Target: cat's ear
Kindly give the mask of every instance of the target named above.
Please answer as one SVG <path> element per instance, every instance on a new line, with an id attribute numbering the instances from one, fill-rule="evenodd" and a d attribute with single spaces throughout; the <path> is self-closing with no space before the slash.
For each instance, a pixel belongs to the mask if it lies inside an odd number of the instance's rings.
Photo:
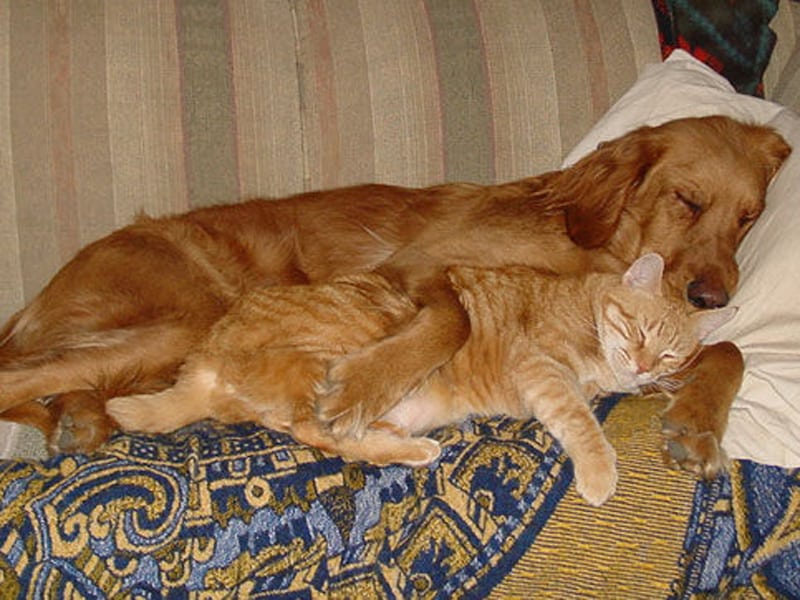
<path id="1" fill-rule="evenodd" d="M 721 326 L 730 320 L 736 313 L 738 309 L 737 307 L 728 306 L 723 308 L 707 310 L 702 310 L 692 314 L 691 318 L 693 321 L 695 332 L 699 340 L 702 342 L 712 333 Z"/>
<path id="2" fill-rule="evenodd" d="M 664 262 L 662 257 L 656 253 L 649 253 L 641 256 L 630 266 L 623 276 L 623 284 L 632 289 L 638 289 L 657 296 L 661 295 L 661 285 L 664 268 Z"/>

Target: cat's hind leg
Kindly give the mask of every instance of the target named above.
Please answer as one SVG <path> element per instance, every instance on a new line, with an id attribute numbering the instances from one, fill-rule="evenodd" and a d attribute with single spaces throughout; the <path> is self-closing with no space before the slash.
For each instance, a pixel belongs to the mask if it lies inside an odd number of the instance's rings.
<path id="1" fill-rule="evenodd" d="M 190 424 L 213 416 L 210 412 L 211 407 L 210 398 L 213 390 L 217 383 L 217 374 L 213 371 L 198 370 L 182 374 L 174 386 L 153 394 L 140 394 L 113 398 L 106 402 L 106 412 L 123 430 L 153 433 L 163 433 L 170 432 Z"/>
<path id="2" fill-rule="evenodd" d="M 391 424 L 378 421 L 371 424 L 362 437 L 358 438 L 353 436 L 337 437 L 331 434 L 327 426 L 314 417 L 297 421 L 291 426 L 291 433 L 296 440 L 332 454 L 338 455 L 349 461 L 362 461 L 380 466 L 392 464 L 399 464 L 414 467 L 422 467 L 428 465 L 439 457 L 441 450 L 437 441 L 424 437 L 410 437 Z"/>
<path id="3" fill-rule="evenodd" d="M 590 505 L 599 506 L 611 497 L 617 488 L 616 452 L 606 438 L 600 425 L 571 375 L 557 365 L 540 362 L 520 369 L 516 374 L 516 382 L 527 416 L 535 416 L 561 444 L 573 462 L 576 490 Z"/>

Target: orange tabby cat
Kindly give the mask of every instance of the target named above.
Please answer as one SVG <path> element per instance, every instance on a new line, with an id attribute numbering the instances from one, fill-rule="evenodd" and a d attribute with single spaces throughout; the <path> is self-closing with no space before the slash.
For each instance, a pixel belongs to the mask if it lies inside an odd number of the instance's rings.
<path id="1" fill-rule="evenodd" d="M 205 345 L 188 358 L 174 387 L 159 393 L 110 400 L 107 412 L 126 430 L 166 432 L 207 417 L 229 422 L 251 420 L 290 433 L 299 441 L 354 460 L 422 466 L 435 460 L 441 451 L 437 442 L 425 437 L 409 437 L 475 414 L 538 418 L 560 442 L 573 461 L 577 490 L 592 505 L 602 504 L 616 489 L 615 454 L 587 403 L 595 394 L 615 391 L 630 392 L 673 373 L 696 354 L 701 340 L 735 312 L 730 308 L 688 314 L 685 302 L 661 295 L 662 258 L 651 253 L 637 260 L 622 278 L 610 273 L 558 278 L 520 265 L 493 269 L 452 266 L 447 272 L 471 319 L 471 335 L 461 351 L 372 426 L 362 438 L 336 437 L 328 426 L 338 416 L 325 411 L 326 374 L 337 359 L 391 333 L 415 315 L 418 309 L 377 274 L 351 276 L 326 285 L 262 289 L 246 296 L 214 327 Z"/>

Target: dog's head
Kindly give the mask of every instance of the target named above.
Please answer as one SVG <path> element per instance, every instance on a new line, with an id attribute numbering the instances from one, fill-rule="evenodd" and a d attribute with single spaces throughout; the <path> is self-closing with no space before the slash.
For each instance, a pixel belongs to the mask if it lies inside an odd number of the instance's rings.
<path id="1" fill-rule="evenodd" d="M 565 171 L 559 186 L 562 192 L 570 195 L 565 212 L 567 228 L 572 241 L 585 248 L 604 247 L 627 265 L 645 252 L 656 252 L 664 256 L 666 267 L 665 280 L 669 287 L 696 306 L 706 309 L 725 305 L 736 288 L 739 274 L 734 255 L 738 245 L 763 210 L 767 186 L 791 150 L 782 137 L 770 128 L 744 124 L 725 116 L 674 120 L 661 126 L 640 128 L 616 140 L 602 144 L 598 149 Z"/>

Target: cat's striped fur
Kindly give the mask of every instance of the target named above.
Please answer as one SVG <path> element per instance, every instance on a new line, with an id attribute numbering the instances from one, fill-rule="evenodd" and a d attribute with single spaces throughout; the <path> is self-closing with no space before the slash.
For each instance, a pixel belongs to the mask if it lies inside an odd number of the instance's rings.
<path id="1" fill-rule="evenodd" d="M 615 274 L 593 274 L 569 277 L 549 275 L 521 265 L 498 268 L 451 267 L 447 273 L 470 318 L 471 335 L 458 354 L 371 426 L 362 438 L 339 434 L 328 426 L 340 415 L 328 399 L 338 360 L 392 333 L 417 314 L 417 306 L 375 273 L 348 277 L 326 285 L 266 288 L 246 295 L 214 328 L 202 348 L 188 357 L 176 386 L 157 394 L 114 399 L 108 403 L 109 414 L 125 429 L 163 433 L 207 417 L 229 422 L 252 420 L 292 434 L 297 440 L 350 459 L 421 466 L 436 460 L 440 450 L 437 442 L 419 435 L 472 414 L 538 418 L 561 443 L 574 462 L 577 489 L 591 504 L 601 504 L 613 493 L 616 483 L 615 456 L 587 402 L 599 392 L 632 391 L 671 375 L 695 355 L 704 336 L 734 313 L 730 308 L 691 313 L 686 303 L 661 293 L 662 258 L 652 254 L 639 258 L 622 278 Z M 391 376 L 392 363 L 385 364 L 386 375 Z"/>

